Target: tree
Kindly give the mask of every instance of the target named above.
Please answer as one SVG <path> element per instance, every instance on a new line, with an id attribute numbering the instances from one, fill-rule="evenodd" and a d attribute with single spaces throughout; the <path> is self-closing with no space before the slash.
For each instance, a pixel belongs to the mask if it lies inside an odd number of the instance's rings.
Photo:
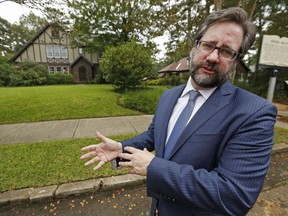
<path id="1" fill-rule="evenodd" d="M 36 31 L 40 29 L 41 28 L 41 24 L 46 22 L 44 19 L 39 17 L 32 13 L 31 12 L 28 16 L 22 15 L 20 18 L 19 23 L 13 24 L 9 23 L 7 20 L 0 18 L 0 30 L 1 34 L 0 39 L 0 54 L 5 55 L 9 54 L 13 54 L 17 51 L 35 35 Z"/>
<path id="2" fill-rule="evenodd" d="M 89 50 L 95 51 L 96 50 L 104 50 L 106 46 L 115 45 L 134 40 L 140 41 L 149 46 L 153 46 L 152 38 L 162 35 L 160 28 L 161 24 L 158 18 L 160 14 L 160 7 L 154 4 L 149 4 L 154 1 L 144 0 L 115 0 L 111 1 L 103 0 L 89 0 L 81 1 L 69 1 L 69 7 L 71 10 L 71 18 L 73 21 L 73 28 L 72 33 L 75 39 L 74 43 L 80 46 L 84 46 Z"/>
<path id="3" fill-rule="evenodd" d="M 12 51 L 10 46 L 9 44 L 11 40 L 11 38 L 10 36 L 12 32 L 12 27 L 10 23 L 6 20 L 0 17 L 0 57 L 1 55 L 3 56 L 8 53 Z"/>
<path id="4" fill-rule="evenodd" d="M 125 42 L 118 46 L 114 47 L 110 47 L 105 50 L 103 57 L 100 63 L 100 70 L 104 73 L 104 78 L 118 89 L 122 90 L 129 89 L 134 89 L 142 85 L 143 79 L 150 76 L 154 73 L 153 62 L 151 56 L 151 49 L 147 48 L 142 45 L 135 42 Z"/>
<path id="5" fill-rule="evenodd" d="M 8 58 L 4 56 L 1 56 L 0 54 L 0 86 L 5 86 L 9 85 L 10 81 L 10 76 L 9 78 L 10 73 L 15 71 L 15 68 L 9 64 L 6 62 L 8 62 Z"/>
<path id="6" fill-rule="evenodd" d="M 166 29 L 166 32 L 169 36 L 169 41 L 166 43 L 167 55 L 170 61 L 178 60 L 179 52 L 179 47 L 182 52 L 181 56 L 187 56 L 193 44 L 195 33 L 197 29 L 203 20 L 212 10 L 213 2 L 210 0 L 203 1 L 199 0 L 193 0 L 175 1 L 171 2 L 158 0 L 157 2 L 161 7 L 164 13 L 161 17 L 163 20 L 163 28 Z"/>

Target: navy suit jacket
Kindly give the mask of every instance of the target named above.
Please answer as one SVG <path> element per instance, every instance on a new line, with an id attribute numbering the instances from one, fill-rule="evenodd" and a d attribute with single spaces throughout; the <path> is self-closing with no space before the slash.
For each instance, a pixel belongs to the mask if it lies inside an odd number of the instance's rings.
<path id="1" fill-rule="evenodd" d="M 245 215 L 254 204 L 261 190 L 268 168 L 273 144 L 274 126 L 277 113 L 276 107 L 266 100 L 244 90 L 236 87 L 227 81 L 215 90 L 197 112 L 182 133 L 168 160 L 163 158 L 168 123 L 174 107 L 186 85 L 179 86 L 168 90 L 161 96 L 152 122 L 147 131 L 131 139 L 122 141 L 123 148 L 128 145 L 141 149 L 147 148 L 150 152 L 155 150 L 155 157 L 147 168 L 147 195 L 153 197 L 151 211 L 151 215 L 155 215 L 156 207 L 160 216 L 184 215 Z"/>

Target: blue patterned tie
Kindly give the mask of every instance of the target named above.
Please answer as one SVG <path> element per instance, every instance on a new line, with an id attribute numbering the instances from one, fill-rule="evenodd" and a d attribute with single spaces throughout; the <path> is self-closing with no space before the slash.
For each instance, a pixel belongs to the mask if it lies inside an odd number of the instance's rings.
<path id="1" fill-rule="evenodd" d="M 189 95 L 189 99 L 185 107 L 179 116 L 177 120 L 169 138 L 167 142 L 165 147 L 164 158 L 168 158 L 168 157 L 171 153 L 179 137 L 186 126 L 189 119 L 192 113 L 195 103 L 196 98 L 201 94 L 198 91 L 190 90 Z"/>

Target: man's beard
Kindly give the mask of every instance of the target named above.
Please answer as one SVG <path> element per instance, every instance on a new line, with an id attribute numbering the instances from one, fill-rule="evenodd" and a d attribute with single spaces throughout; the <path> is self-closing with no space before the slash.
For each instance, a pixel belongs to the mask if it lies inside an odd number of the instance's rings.
<path id="1" fill-rule="evenodd" d="M 193 56 L 192 59 L 190 69 L 190 75 L 191 77 L 198 86 L 205 88 L 211 88 L 219 86 L 227 80 L 229 80 L 232 78 L 233 72 L 236 66 L 236 64 L 233 64 L 226 73 L 220 72 L 219 68 L 214 64 L 212 64 L 206 61 L 201 62 L 198 64 L 194 65 L 193 62 Z M 202 66 L 207 66 L 213 69 L 215 73 L 214 77 L 204 73 L 200 74 L 198 71 Z"/>

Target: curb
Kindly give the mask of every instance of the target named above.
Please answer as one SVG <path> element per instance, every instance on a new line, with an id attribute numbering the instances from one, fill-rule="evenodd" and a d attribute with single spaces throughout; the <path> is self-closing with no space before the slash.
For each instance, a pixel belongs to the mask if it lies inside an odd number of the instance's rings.
<path id="1" fill-rule="evenodd" d="M 8 191 L 0 193 L 0 206 L 11 203 L 30 202 L 36 202 L 48 199 L 59 198 L 63 198 L 72 195 L 78 195 L 86 193 L 95 193 L 102 191 L 120 189 L 118 188 L 125 187 L 134 186 L 144 184 L 146 181 L 146 177 L 141 176 L 132 174 L 127 174 L 125 175 L 115 176 L 104 178 L 88 180 L 68 183 L 57 185 L 48 186 L 39 188 L 28 188 L 16 190 Z M 274 145 L 272 155 L 288 151 L 288 145 L 284 143 Z"/>
<path id="2" fill-rule="evenodd" d="M 67 183 L 59 185 L 55 185 L 38 188 L 28 188 L 17 190 L 7 191 L 0 194 L 0 206 L 11 203 L 32 202 L 36 202 L 48 199 L 59 198 L 66 197 L 72 195 L 77 195 L 85 193 L 93 193 L 101 191 L 112 190 L 117 189 L 123 187 L 140 185 L 145 183 L 146 177 L 130 174 L 123 175 L 104 178 L 88 180 L 70 183 Z"/>

